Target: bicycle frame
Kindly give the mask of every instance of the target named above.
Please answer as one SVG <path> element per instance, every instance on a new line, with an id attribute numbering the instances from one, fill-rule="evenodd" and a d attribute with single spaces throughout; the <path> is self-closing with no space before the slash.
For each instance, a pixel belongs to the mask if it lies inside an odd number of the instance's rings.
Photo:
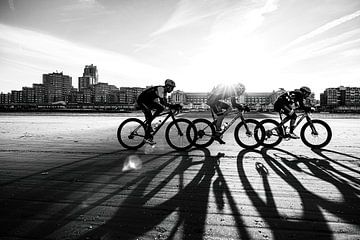
<path id="1" fill-rule="evenodd" d="M 170 109 L 170 110 L 161 113 L 152 120 L 153 121 L 157 118 L 166 115 L 165 119 L 162 121 L 161 122 L 159 126 L 151 133 L 151 136 L 155 136 L 156 134 L 169 118 L 172 118 L 172 121 L 175 121 L 175 116 L 178 112 L 179 111 L 174 111 Z M 179 127 L 177 124 L 176 126 L 179 132 L 181 132 Z M 147 121 L 146 119 L 145 121 L 143 121 L 146 127 Z M 140 127 L 139 125 L 139 127 L 135 129 L 135 133 Z"/>
<path id="2" fill-rule="evenodd" d="M 307 112 L 303 112 L 297 116 L 296 123 L 295 121 L 294 129 L 296 129 L 299 124 L 305 119 L 306 119 L 306 121 L 310 123 L 311 128 L 314 134 L 317 134 L 317 132 L 312 123 L 311 118 Z M 283 138 L 286 134 L 285 129 L 285 123 L 289 121 L 290 119 L 287 115 L 284 119 L 282 115 L 284 113 L 279 113 L 281 121 L 279 125 L 279 127 L 281 127 L 283 131 Z M 276 129 L 275 127 L 274 129 Z"/>
<path id="3" fill-rule="evenodd" d="M 228 125 L 224 127 L 225 128 L 221 131 L 221 135 L 222 135 L 233 125 L 236 120 L 240 118 L 242 122 L 245 122 L 245 119 L 243 115 L 243 111 L 237 111 L 236 113 L 232 112 L 230 112 L 227 116 L 231 115 L 235 115 L 228 124 Z M 212 115 L 213 119 L 213 120 L 212 124 L 215 125 L 217 120 L 216 119 L 214 116 L 214 112 L 211 110 Z M 249 132 L 248 126 L 245 124 L 246 131 Z"/>

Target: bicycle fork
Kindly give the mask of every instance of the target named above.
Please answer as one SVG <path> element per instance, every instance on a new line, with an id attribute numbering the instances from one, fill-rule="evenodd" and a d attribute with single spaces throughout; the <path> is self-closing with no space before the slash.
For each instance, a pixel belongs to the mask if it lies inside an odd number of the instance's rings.
<path id="1" fill-rule="evenodd" d="M 180 128 L 177 122 L 175 122 L 175 117 L 172 115 L 171 114 L 172 121 L 176 123 L 174 124 L 176 127 L 179 135 L 181 136 L 185 135 L 184 134 Z"/>
<path id="2" fill-rule="evenodd" d="M 249 128 L 244 117 L 241 115 L 239 117 L 240 119 L 244 124 L 246 130 L 246 134 L 248 137 L 252 137 L 253 134 Z M 254 131 L 257 131 L 257 129 L 256 127 Z M 233 122 L 237 119 L 236 117 Z"/>
<path id="3" fill-rule="evenodd" d="M 310 117 L 308 116 L 306 116 L 307 121 L 310 123 L 309 125 L 311 129 L 312 133 L 312 134 L 317 136 L 318 134 L 318 133 Z"/>

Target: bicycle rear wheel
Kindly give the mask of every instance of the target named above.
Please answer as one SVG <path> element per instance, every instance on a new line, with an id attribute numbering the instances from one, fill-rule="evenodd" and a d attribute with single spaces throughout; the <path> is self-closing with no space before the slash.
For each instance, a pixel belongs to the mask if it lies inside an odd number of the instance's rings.
<path id="1" fill-rule="evenodd" d="M 176 150 L 184 150 L 188 149 L 192 146 L 193 146 L 196 136 L 196 131 L 195 127 L 191 121 L 186 119 L 176 119 L 167 126 L 165 133 L 165 138 L 170 147 L 171 147 Z"/>
<path id="2" fill-rule="evenodd" d="M 258 121 L 254 119 L 246 119 L 245 122 L 240 122 L 236 127 L 234 132 L 234 136 L 237 143 L 242 147 L 248 149 L 259 147 L 262 142 L 264 134 L 264 128 L 260 125 Z M 257 138 L 255 138 L 255 135 L 257 135 Z M 246 130 L 248 129 L 249 131 Z"/>
<path id="3" fill-rule="evenodd" d="M 312 124 L 310 124 L 310 122 L 305 123 L 302 128 L 300 132 L 300 135 L 302 140 L 306 146 L 313 148 L 322 148 L 326 146 L 330 141 L 332 137 L 332 132 L 330 126 L 325 122 L 324 121 L 315 119 L 316 120 L 312 120 Z"/>
<path id="4" fill-rule="evenodd" d="M 215 132 L 215 128 L 214 126 L 209 120 L 205 119 L 195 119 L 193 122 L 197 132 L 197 136 L 195 140 L 194 145 L 199 148 L 204 148 L 209 146 L 214 142 L 214 138 L 213 137 Z"/>
<path id="5" fill-rule="evenodd" d="M 122 122 L 119 127 L 117 133 L 117 137 L 120 144 L 124 147 L 128 149 L 137 149 L 143 146 L 144 145 L 145 131 L 145 125 L 140 119 L 134 118 L 129 118 Z"/>
<path id="6" fill-rule="evenodd" d="M 283 133 L 282 129 L 277 121 L 272 119 L 266 119 L 261 121 L 260 120 L 260 125 L 262 125 L 264 131 L 264 135 L 263 140 L 259 139 L 259 135 L 255 135 L 256 140 L 260 142 L 262 143 L 260 144 L 266 147 L 273 147 L 279 144 L 282 140 Z"/>

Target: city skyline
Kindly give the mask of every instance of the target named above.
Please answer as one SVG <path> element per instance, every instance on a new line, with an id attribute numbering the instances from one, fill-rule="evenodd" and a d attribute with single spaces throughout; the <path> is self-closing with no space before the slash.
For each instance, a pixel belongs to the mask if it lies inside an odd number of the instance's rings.
<path id="1" fill-rule="evenodd" d="M 10 93 L 13 91 L 20 91 L 24 88 L 30 88 L 34 85 L 42 85 L 44 78 L 43 80 L 44 75 L 51 75 L 56 74 L 63 75 L 67 77 L 70 77 L 71 81 L 71 87 L 72 87 L 78 91 L 81 91 L 81 89 L 74 87 L 74 82 L 78 84 L 79 85 L 80 78 L 84 78 L 81 76 L 79 77 L 74 80 L 73 77 L 61 71 L 56 71 L 54 72 L 44 73 L 42 74 L 42 78 L 40 82 L 34 82 L 28 85 L 24 86 L 22 86 L 18 89 L 11 89 L 11 90 L 7 92 L 0 89 L 0 93 L 7 94 L 5 93 Z M 131 85 L 124 86 L 120 86 L 106 82 L 102 82 L 100 81 L 92 85 L 103 84 L 105 84 L 112 85 L 118 89 L 123 88 L 145 88 L 154 85 L 140 86 L 129 86 Z M 320 94 L 324 93 L 327 89 L 333 88 L 346 87 L 355 87 L 353 86 L 344 86 L 340 85 L 336 87 L 323 86 L 323 88 L 319 93 L 315 93 L 313 92 L 316 99 L 319 100 L 320 96 Z M 246 91 L 243 93 L 251 93 L 249 94 L 258 93 L 269 93 L 277 91 L 282 91 L 287 89 L 281 88 L 277 88 L 279 89 L 270 89 L 266 91 L 251 91 L 253 92 Z M 183 89 L 176 89 L 172 92 L 176 92 L 178 91 L 182 92 L 195 93 L 207 93 L 211 91 L 187 91 Z M 95 65 L 91 64 L 89 65 L 85 65 L 85 68 L 92 67 L 98 67 Z M 357 88 L 359 87 L 354 86 Z"/>
<path id="2" fill-rule="evenodd" d="M 302 1 L 298 0 L 288 1 L 269 0 L 265 1 L 192 1 L 188 0 L 172 1 L 113 1 L 109 0 L 47 1 L 30 0 L 32 1 L 0 0 L 0 49 L 1 91 L 8 92 L 41 81 L 41 74 L 58 71 L 73 77 L 76 86 L 84 65 L 91 64 L 97 65 L 99 70 L 99 82 L 106 82 L 118 86 L 132 86 L 137 87 L 160 84 L 167 78 L 175 79 L 178 89 L 186 91 L 210 91 L 213 86 L 220 82 L 243 82 L 249 92 L 271 91 L 280 88 L 290 90 L 305 85 L 311 86 L 317 97 L 326 87 L 351 86 L 359 86 L 360 72 L 358 65 L 360 61 L 360 2 L 356 0 Z"/>

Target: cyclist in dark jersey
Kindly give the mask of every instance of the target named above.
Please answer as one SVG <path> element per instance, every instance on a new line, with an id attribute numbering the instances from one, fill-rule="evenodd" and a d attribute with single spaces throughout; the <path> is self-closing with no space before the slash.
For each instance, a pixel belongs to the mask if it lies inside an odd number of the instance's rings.
<path id="1" fill-rule="evenodd" d="M 280 95 L 277 99 L 274 104 L 274 110 L 278 112 L 284 111 L 282 112 L 288 117 L 286 118 L 290 118 L 290 128 L 289 135 L 291 138 L 298 139 L 299 137 L 292 131 L 294 131 L 294 127 L 297 116 L 295 112 L 295 109 L 301 109 L 305 111 L 310 111 L 312 107 L 306 106 L 304 104 L 304 100 L 310 96 L 311 92 L 310 88 L 305 86 L 300 88 L 300 90 L 296 90 L 288 92 L 286 92 Z"/>
<path id="2" fill-rule="evenodd" d="M 216 116 L 216 122 L 215 126 L 216 126 L 215 140 L 222 144 L 226 143 L 220 138 L 221 132 L 221 127 L 223 120 L 227 114 L 231 111 L 231 107 L 241 109 L 245 108 L 235 100 L 245 92 L 245 86 L 240 83 L 231 85 L 225 85 L 221 84 L 214 87 L 208 96 L 207 100 L 207 104 L 209 105 L 213 112 Z M 230 100 L 231 106 L 224 101 L 226 100 Z"/>
<path id="3" fill-rule="evenodd" d="M 176 85 L 174 81 L 170 79 L 165 79 L 165 86 L 154 86 L 149 88 L 145 90 L 138 96 L 137 103 L 139 107 L 143 112 L 147 121 L 145 141 L 151 144 L 155 144 L 154 143 L 151 138 L 150 140 L 151 123 L 154 118 L 164 111 L 165 107 L 171 106 L 167 101 L 167 93 L 172 92 Z M 155 110 L 154 114 L 152 114 L 152 110 Z"/>

